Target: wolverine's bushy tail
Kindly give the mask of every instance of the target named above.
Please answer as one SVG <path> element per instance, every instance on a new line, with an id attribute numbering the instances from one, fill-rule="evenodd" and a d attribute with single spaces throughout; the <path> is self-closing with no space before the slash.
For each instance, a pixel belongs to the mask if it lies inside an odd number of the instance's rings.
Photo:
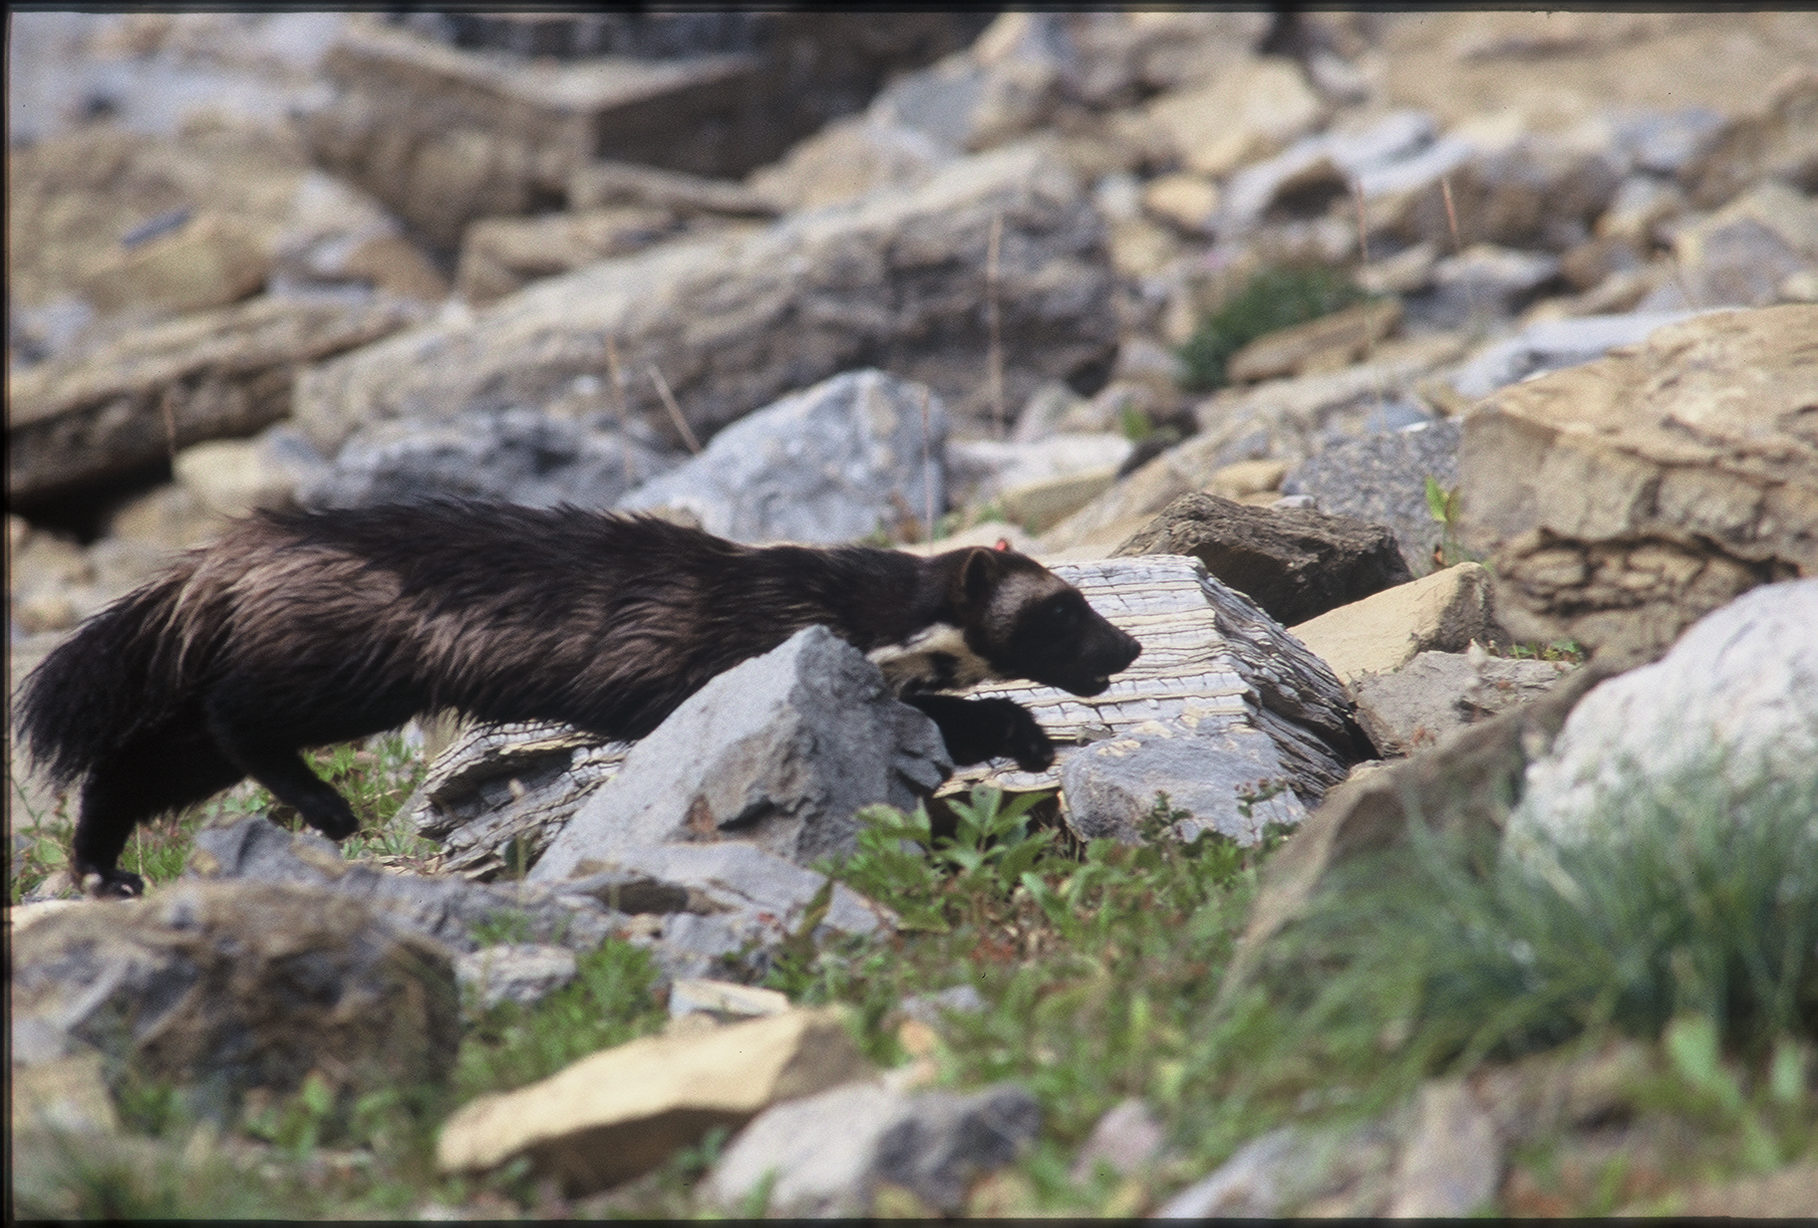
<path id="1" fill-rule="evenodd" d="M 186 575 L 180 571 L 140 588 L 90 618 L 38 665 L 22 684 L 16 705 L 16 730 L 28 745 L 32 756 L 60 787 L 82 777 L 139 732 L 160 725 L 195 691 L 184 675 L 195 667 L 183 650 L 177 622 Z"/>

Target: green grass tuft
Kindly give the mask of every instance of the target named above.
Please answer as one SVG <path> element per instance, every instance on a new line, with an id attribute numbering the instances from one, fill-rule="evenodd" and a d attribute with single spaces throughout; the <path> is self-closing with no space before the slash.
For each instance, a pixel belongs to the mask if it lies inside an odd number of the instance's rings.
<path id="1" fill-rule="evenodd" d="M 1309 321 L 1363 301 L 1368 296 L 1343 273 L 1332 268 L 1284 266 L 1260 270 L 1244 287 L 1204 319 L 1177 352 L 1185 365 L 1183 387 L 1190 392 L 1210 392 L 1226 384 L 1226 363 L 1240 348 L 1268 333 Z"/>

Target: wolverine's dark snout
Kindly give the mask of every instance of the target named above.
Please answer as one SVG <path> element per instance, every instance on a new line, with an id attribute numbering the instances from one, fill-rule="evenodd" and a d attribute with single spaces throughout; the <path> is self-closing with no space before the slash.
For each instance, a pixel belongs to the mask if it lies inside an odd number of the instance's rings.
<path id="1" fill-rule="evenodd" d="M 1141 653 L 1141 644 L 1093 610 L 1078 590 L 1068 587 L 1036 604 L 1020 622 L 1014 642 L 1018 650 L 1009 676 L 1020 676 L 1082 696 L 1100 695 L 1109 685 L 1111 676 L 1127 668 Z"/>

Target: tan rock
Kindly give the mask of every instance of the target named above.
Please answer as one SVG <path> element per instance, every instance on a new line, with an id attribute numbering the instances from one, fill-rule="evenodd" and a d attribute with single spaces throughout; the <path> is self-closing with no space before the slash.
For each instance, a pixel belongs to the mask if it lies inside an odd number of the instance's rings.
<path id="1" fill-rule="evenodd" d="M 1461 448 L 1458 534 L 1467 549 L 1493 555 L 1506 625 L 1520 639 L 1572 638 L 1589 647 L 1626 642 L 1638 649 L 1661 647 L 1691 622 L 1758 582 L 1818 573 L 1818 441 L 1808 423 L 1818 403 L 1818 305 L 1796 304 L 1709 314 L 1657 330 L 1641 345 L 1502 389 L 1465 418 Z"/>
<path id="2" fill-rule="evenodd" d="M 1681 175 L 1690 188 L 1693 204 L 1708 209 L 1729 200 L 1748 185 L 1769 177 L 1791 182 L 1809 181 L 1811 170 L 1818 161 L 1818 74 L 1809 55 L 1802 64 L 1796 62 L 1768 87 L 1766 105 L 1733 120 L 1709 142 L 1698 158 Z"/>
<path id="3" fill-rule="evenodd" d="M 104 1061 L 98 1052 L 74 1055 L 35 1065 L 13 1065 L 9 1079 L 12 1086 L 12 1131 L 49 1130 L 61 1133 L 116 1133 L 121 1124 L 104 1076 Z"/>
<path id="4" fill-rule="evenodd" d="M 193 493 L 208 510 L 220 516 L 240 516 L 255 507 L 276 505 L 295 493 L 296 474 L 271 460 L 269 449 L 256 439 L 210 440 L 182 450 L 173 460 L 173 474 L 177 482 Z"/>
<path id="5" fill-rule="evenodd" d="M 1181 172 L 1160 175 L 1144 186 L 1141 205 L 1148 213 L 1169 223 L 1190 234 L 1203 234 L 1212 223 L 1219 207 L 1220 194 L 1216 185 L 1202 176 Z"/>
<path id="6" fill-rule="evenodd" d="M 226 305 L 251 295 L 265 283 L 273 261 L 265 239 L 246 223 L 234 217 L 211 213 L 195 217 L 175 229 L 132 247 L 113 246 L 89 268 L 77 289 L 104 314 L 142 305 L 170 315 Z"/>
<path id="7" fill-rule="evenodd" d="M 1180 238 L 1168 228 L 1138 216 L 1111 224 L 1108 240 L 1112 265 L 1119 274 L 1128 278 L 1146 277 L 1160 272 L 1182 253 Z"/>
<path id="8" fill-rule="evenodd" d="M 337 296 L 263 296 L 246 302 L 135 329 L 87 353 L 46 361 L 10 377 L 7 435 L 9 489 L 15 504 L 92 485 L 169 457 L 176 450 L 205 439 L 247 435 L 290 414 L 292 381 L 299 366 L 387 335 L 421 315 L 421 307 L 404 301 L 352 302 Z"/>
<path id="9" fill-rule="evenodd" d="M 106 532 L 112 541 L 142 543 L 167 553 L 207 542 L 220 535 L 226 525 L 223 511 L 210 505 L 203 496 L 190 486 L 174 483 L 160 486 L 124 500 L 106 519 Z"/>
<path id="10" fill-rule="evenodd" d="M 513 292 L 532 280 L 567 271 L 595 261 L 638 251 L 678 231 L 678 217 L 669 210 L 644 207 L 611 207 L 528 218 L 487 218 L 471 224 L 464 234 L 457 274 L 457 289 L 468 302 L 481 305 Z"/>
<path id="11" fill-rule="evenodd" d="M 673 1019 L 696 1015 L 723 1022 L 780 1015 L 791 1009 L 787 996 L 778 991 L 726 981 L 700 978 L 683 978 L 671 984 L 668 1008 Z"/>
<path id="12" fill-rule="evenodd" d="M 1348 683 L 1366 674 L 1397 670 L 1423 650 L 1462 651 L 1473 641 L 1488 642 L 1506 639 L 1498 627 L 1493 606 L 1492 576 L 1478 563 L 1463 563 L 1331 611 L 1288 629 Z"/>
<path id="13" fill-rule="evenodd" d="M 1296 63 L 1273 57 L 1245 61 L 1218 75 L 1207 85 L 1166 93 L 1148 106 L 1145 121 L 1187 169 L 1209 177 L 1223 176 L 1245 163 L 1276 153 L 1297 137 L 1311 130 L 1323 114 L 1322 105 Z"/>
<path id="14" fill-rule="evenodd" d="M 379 234 L 360 240 L 348 249 L 339 270 L 345 280 L 365 282 L 381 292 L 408 298 L 436 301 L 446 298 L 450 291 L 449 282 L 416 246 L 399 234 Z"/>
<path id="15" fill-rule="evenodd" d="M 648 1171 L 716 1126 L 737 1127 L 773 1103 L 812 1094 L 871 1074 L 835 1009 L 800 1010 L 700 1032 L 640 1039 L 593 1055 L 540 1082 L 512 1092 L 481 1097 L 458 1110 L 444 1126 L 437 1147 L 437 1165 L 445 1172 L 488 1170 L 520 1155 L 528 1158 L 535 1173 L 556 1179 L 571 1193 L 595 1192 Z"/>
<path id="16" fill-rule="evenodd" d="M 1564 130 L 1605 108 L 1668 110 L 1703 106 L 1730 115 L 1751 107 L 1754 91 L 1737 89 L 1738 82 L 1772 83 L 1781 72 L 1818 63 L 1818 30 L 1803 12 L 1791 9 L 1766 12 L 1675 11 L 1654 13 L 1429 11 L 1385 15 L 1374 53 L 1381 67 L 1378 98 L 1387 106 L 1412 106 L 1433 112 L 1447 128 L 1475 115 L 1505 114 L 1532 130 Z"/>
<path id="17" fill-rule="evenodd" d="M 1267 495 L 1273 500 L 1287 472 L 1287 464 L 1278 460 L 1254 460 L 1239 462 L 1222 467 L 1211 475 L 1204 488 L 1207 493 L 1240 500 L 1248 496 Z"/>
<path id="18" fill-rule="evenodd" d="M 1306 375 L 1339 369 L 1368 356 L 1375 345 L 1389 336 L 1400 324 L 1402 312 L 1399 300 L 1389 299 L 1362 303 L 1292 327 L 1265 334 L 1238 350 L 1227 363 L 1227 373 L 1233 383 L 1249 383 L 1271 378 Z"/>
<path id="19" fill-rule="evenodd" d="M 1074 512 L 1108 489 L 1115 480 L 1115 468 L 1105 468 L 1089 472 L 1064 474 L 1022 484 L 1004 491 L 998 499 L 1006 515 L 1033 534 L 1039 534 Z"/>
<path id="20" fill-rule="evenodd" d="M 1686 296 L 1699 306 L 1726 304 L 1764 306 L 1776 302 L 1786 279 L 1818 266 L 1818 201 L 1786 184 L 1770 181 L 1755 187 L 1711 216 L 1679 229 L 1672 240 L 1679 274 L 1670 292 Z"/>

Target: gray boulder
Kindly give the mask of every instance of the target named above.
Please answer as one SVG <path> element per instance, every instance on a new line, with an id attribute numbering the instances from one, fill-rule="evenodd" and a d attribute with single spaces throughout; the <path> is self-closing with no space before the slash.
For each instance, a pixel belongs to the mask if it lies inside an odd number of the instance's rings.
<path id="1" fill-rule="evenodd" d="M 1764 780 L 1801 782 L 1809 795 L 1818 790 L 1818 577 L 1755 588 L 1692 625 L 1662 659 L 1604 682 L 1578 702 L 1546 757 L 1528 765 L 1521 802 L 1510 818 L 1505 843 L 1518 854 L 1545 842 L 1580 842 L 1595 836 L 1621 837 L 1604 816 L 1624 811 L 1618 801 L 1648 787 L 1670 796 L 1681 790 L 1686 773 L 1715 776 L 1730 809 Z"/>
<path id="2" fill-rule="evenodd" d="M 823 627 L 810 627 L 769 653 L 741 664 L 713 679 L 627 754 L 620 772 L 590 798 L 549 846 L 528 877 L 533 882 L 552 883 L 573 875 L 586 860 L 605 860 L 631 847 L 668 842 L 748 840 L 780 856 L 802 863 L 852 848 L 858 827 L 853 812 L 879 802 L 909 809 L 943 780 L 951 769 L 939 731 L 929 719 L 891 696 L 876 665 Z"/>
<path id="3" fill-rule="evenodd" d="M 627 927 L 629 940 L 648 949 L 659 966 L 674 980 L 732 974 L 746 980 L 762 976 L 770 950 L 799 931 L 826 891 L 825 909 L 812 929 L 817 943 L 842 934 L 883 934 L 895 926 L 895 915 L 843 885 L 751 844 L 731 840 L 708 844 L 663 844 L 627 849 L 591 863 L 587 872 L 562 884 L 565 898 L 588 897 L 610 908 L 638 914 L 638 925 Z"/>
<path id="4" fill-rule="evenodd" d="M 329 469 L 300 485 L 298 499 L 317 506 L 347 506 L 418 499 L 439 494 L 499 499 L 532 506 L 550 506 L 564 502 L 589 508 L 609 508 L 630 490 L 674 466 L 680 457 L 649 438 L 649 432 L 600 427 L 520 407 L 448 418 L 397 419 L 358 429 L 340 450 Z"/>
<path id="5" fill-rule="evenodd" d="M 442 1079 L 452 1067 L 459 1038 L 457 989 L 449 950 L 355 900 L 296 883 L 182 882 L 133 903 L 90 902 L 47 916 L 11 937 L 12 1060 L 29 1064 L 97 1050 L 112 1075 L 128 1068 L 187 1087 L 197 1110 L 230 1114 L 252 1088 L 292 1091 L 313 1071 L 328 1079 L 336 1092 L 348 1094 Z"/>
<path id="6" fill-rule="evenodd" d="M 1350 683 L 1357 702 L 1357 720 L 1384 755 L 1406 754 L 1436 743 L 1445 734 L 1546 693 L 1571 667 L 1561 662 L 1493 657 L 1475 650 L 1463 653 L 1430 651 L 1418 653 L 1408 664 L 1393 672 L 1367 675 Z"/>
<path id="7" fill-rule="evenodd" d="M 1434 569 L 1434 553 L 1443 541 L 1443 526 L 1432 517 L 1426 494 L 1426 478 L 1431 477 L 1448 491 L 1457 484 L 1461 427 L 1456 421 L 1417 424 L 1406 429 L 1331 443 L 1289 473 L 1281 486 L 1286 495 L 1311 495 L 1320 511 L 1387 527 L 1394 534 L 1410 573 L 1423 576 Z"/>
<path id="8" fill-rule="evenodd" d="M 708 532 L 742 541 L 842 542 L 867 537 L 881 530 L 915 529 L 911 536 L 926 537 L 930 520 L 945 511 L 943 467 L 947 421 L 944 403 L 929 388 L 870 369 L 844 373 L 745 417 L 717 435 L 700 455 L 631 491 L 618 506 L 633 512 L 663 507 L 691 512 Z"/>
<path id="9" fill-rule="evenodd" d="M 708 1198 L 725 1207 L 736 1207 L 770 1181 L 766 1210 L 772 1214 L 827 1216 L 867 1213 L 882 1182 L 906 1188 L 931 1209 L 950 1215 L 961 1212 L 972 1181 L 1011 1162 L 1040 1128 L 1040 1107 L 1027 1091 L 1009 1084 L 967 1094 L 944 1091 L 904 1093 L 873 1082 L 849 1084 L 815 1096 L 776 1105 L 753 1120 L 735 1139 L 707 1179 Z"/>

